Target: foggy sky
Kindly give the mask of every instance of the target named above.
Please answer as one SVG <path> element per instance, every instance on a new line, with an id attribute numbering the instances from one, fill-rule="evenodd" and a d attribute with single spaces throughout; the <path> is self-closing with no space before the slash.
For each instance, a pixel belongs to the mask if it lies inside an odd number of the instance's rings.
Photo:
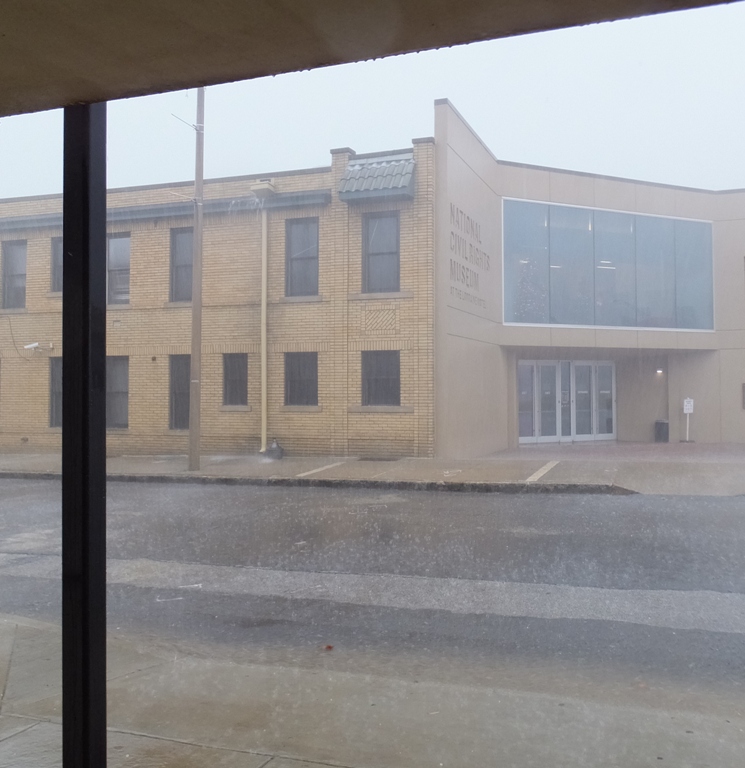
<path id="1" fill-rule="evenodd" d="M 329 165 L 329 148 L 349 146 L 361 153 L 409 146 L 411 138 L 433 135 L 433 100 L 448 97 L 499 159 L 682 185 L 716 189 L 745 187 L 745 8 L 742 1 L 731 5 L 546 33 L 213 87 L 206 90 L 205 171 L 207 178 Z M 184 91 L 109 104 L 109 187 L 187 180 L 194 174 L 194 131 L 173 115 L 191 124 L 194 120 L 195 91 Z M 62 115 L 56 111 L 0 119 L 0 197 L 53 193 L 61 191 Z"/>

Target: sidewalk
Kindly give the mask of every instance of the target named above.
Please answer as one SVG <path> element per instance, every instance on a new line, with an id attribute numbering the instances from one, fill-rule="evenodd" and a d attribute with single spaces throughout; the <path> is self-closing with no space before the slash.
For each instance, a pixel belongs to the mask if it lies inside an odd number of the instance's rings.
<path id="1" fill-rule="evenodd" d="M 625 493 L 732 496 L 745 494 L 745 445 L 594 443 L 577 443 L 564 445 L 534 445 L 503 452 L 490 457 L 468 460 L 427 459 L 367 460 L 350 457 L 287 457 L 276 462 L 257 455 L 204 456 L 200 471 L 188 472 L 186 456 L 118 456 L 107 459 L 110 479 L 155 482 L 213 482 L 310 487 L 317 486 L 372 487 L 395 490 L 435 490 L 528 493 L 532 492 Z M 0 477 L 40 477 L 60 474 L 60 454 L 28 454 L 0 454 Z"/>
<path id="2" fill-rule="evenodd" d="M 332 766 L 354 768 L 458 768 L 500 765 L 527 768 L 596 768 L 600 765 L 641 767 L 663 765 L 735 768 L 742 764 L 742 734 L 745 722 L 731 703 L 703 712 L 674 704 L 589 701 L 569 690 L 554 694 L 468 683 L 446 682 L 324 668 L 236 662 L 200 654 L 186 655 L 137 638 L 109 637 L 109 768 L 306 768 Z M 0 616 L 0 765 L 4 768 L 57 768 L 61 765 L 60 638 L 57 626 L 18 617 Z"/>

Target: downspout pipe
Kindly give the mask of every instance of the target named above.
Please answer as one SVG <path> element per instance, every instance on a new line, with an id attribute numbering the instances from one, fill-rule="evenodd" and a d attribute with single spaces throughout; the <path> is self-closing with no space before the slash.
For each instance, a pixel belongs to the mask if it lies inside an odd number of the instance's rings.
<path id="1" fill-rule="evenodd" d="M 268 274 L 268 224 L 266 208 L 262 207 L 261 212 L 261 333 L 260 346 L 261 368 L 261 443 L 260 452 L 265 454 L 267 447 L 268 415 L 267 328 Z"/>

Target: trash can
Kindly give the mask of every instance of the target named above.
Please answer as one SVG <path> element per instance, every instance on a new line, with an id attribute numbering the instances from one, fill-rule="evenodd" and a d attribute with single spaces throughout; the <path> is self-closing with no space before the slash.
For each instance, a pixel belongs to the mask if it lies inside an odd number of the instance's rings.
<path id="1" fill-rule="evenodd" d="M 669 420 L 657 420 L 655 423 L 655 427 L 654 434 L 656 443 L 669 443 Z"/>

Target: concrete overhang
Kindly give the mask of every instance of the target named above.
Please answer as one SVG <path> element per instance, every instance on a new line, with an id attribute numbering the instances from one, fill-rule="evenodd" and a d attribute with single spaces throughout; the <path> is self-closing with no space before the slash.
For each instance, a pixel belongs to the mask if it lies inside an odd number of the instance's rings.
<path id="1" fill-rule="evenodd" d="M 1 0 L 0 11 L 0 115 L 37 111 L 74 104 L 107 100 L 251 78 L 519 34 L 716 4 L 713 0 L 227 0 L 225 0 Z"/>

